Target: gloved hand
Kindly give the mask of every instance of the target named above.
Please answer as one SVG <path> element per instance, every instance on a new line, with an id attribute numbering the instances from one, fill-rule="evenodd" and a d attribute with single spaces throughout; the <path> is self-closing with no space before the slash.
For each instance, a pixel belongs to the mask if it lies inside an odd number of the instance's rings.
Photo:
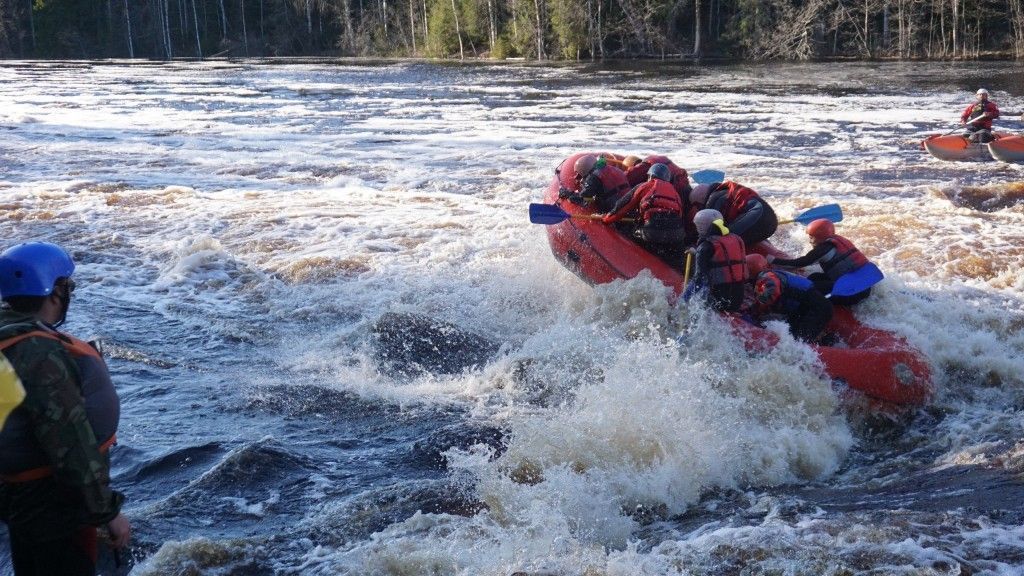
<path id="1" fill-rule="evenodd" d="M 612 224 L 616 221 L 615 220 L 612 214 L 606 214 L 602 216 L 601 221 L 605 224 Z"/>
<path id="2" fill-rule="evenodd" d="M 581 197 L 577 195 L 573 194 L 568 197 L 569 202 L 575 205 L 582 206 L 587 206 L 587 201 Z"/>
<path id="3" fill-rule="evenodd" d="M 568 189 L 563 186 L 560 186 L 559 191 L 558 197 L 561 199 L 565 199 L 570 197 L 574 193 Z"/>

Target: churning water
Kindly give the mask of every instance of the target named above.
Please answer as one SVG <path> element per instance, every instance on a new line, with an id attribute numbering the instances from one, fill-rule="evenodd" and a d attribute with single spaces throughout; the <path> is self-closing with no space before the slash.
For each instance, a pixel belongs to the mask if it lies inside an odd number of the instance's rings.
<path id="1" fill-rule="evenodd" d="M 993 163 L 943 163 L 915 145 L 926 133 L 949 131 L 977 86 L 985 85 L 1005 111 L 1024 109 L 1021 68 L 1011 64 L 818 64 L 692 68 L 675 64 L 631 66 L 442 65 L 422 63 L 4 63 L 0 64 L 0 235 L 6 243 L 46 239 L 67 246 L 80 266 L 69 332 L 103 340 L 123 403 L 120 444 L 113 452 L 114 484 L 126 492 L 136 538 L 120 571 L 107 559 L 104 573 L 171 574 L 755 575 L 1024 574 L 1024 192 L 1022 166 Z M 688 169 L 716 168 L 763 193 L 782 215 L 837 201 L 848 216 L 840 226 L 889 276 L 859 313 L 868 323 L 901 333 L 929 357 L 938 389 L 932 405 L 894 423 L 839 404 L 812 351 L 787 337 L 771 354 L 749 357 L 713 315 L 668 305 L 663 288 L 648 276 L 591 289 L 553 260 L 542 227 L 528 224 L 525 205 L 540 198 L 560 160 L 579 149 L 666 154 Z M 805 250 L 802 230 L 783 226 L 775 242 L 795 254 Z"/>

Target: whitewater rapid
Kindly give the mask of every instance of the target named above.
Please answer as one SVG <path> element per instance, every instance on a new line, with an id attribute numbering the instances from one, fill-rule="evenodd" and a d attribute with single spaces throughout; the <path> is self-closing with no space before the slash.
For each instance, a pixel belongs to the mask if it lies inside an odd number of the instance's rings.
<path id="1" fill-rule="evenodd" d="M 125 409 L 113 479 L 130 497 L 126 511 L 137 527 L 132 573 L 436 574 L 960 574 L 1021 574 L 1023 569 L 1024 380 L 1024 208 L 1021 165 L 943 162 L 927 156 L 916 144 L 925 134 L 947 131 L 982 80 L 1004 110 L 1024 110 L 1018 66 L 1003 63 L 774 65 L 758 67 L 451 65 L 408 62 L 222 62 L 195 63 L 1 63 L 0 75 L 0 229 L 6 241 L 49 240 L 67 246 L 80 266 L 71 332 L 106 339 Z M 847 215 L 838 228 L 885 270 L 888 279 L 858 311 L 866 322 L 901 334 L 927 355 L 938 389 L 932 405 L 899 424 L 879 422 L 838 402 L 812 351 L 788 337 L 771 353 L 749 357 L 713 314 L 668 304 L 664 287 L 649 277 L 590 288 L 553 260 L 543 228 L 528 223 L 525 206 L 540 198 L 561 158 L 580 150 L 667 154 L 687 169 L 716 168 L 765 195 L 781 216 L 834 201 Z M 423 314 L 494 341 L 497 351 L 486 362 L 452 374 L 385 371 L 374 354 L 373 325 L 387 312 Z M 775 242 L 795 254 L 806 249 L 804 234 L 795 226 L 781 228 Z"/>

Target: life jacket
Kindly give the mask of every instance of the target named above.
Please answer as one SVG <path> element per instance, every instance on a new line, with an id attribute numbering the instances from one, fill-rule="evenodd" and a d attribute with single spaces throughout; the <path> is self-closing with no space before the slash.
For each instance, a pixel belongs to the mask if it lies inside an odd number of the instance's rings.
<path id="1" fill-rule="evenodd" d="M 858 269 L 869 261 L 850 241 L 843 237 L 836 235 L 825 240 L 833 244 L 833 249 L 828 251 L 819 261 L 823 271 L 832 281 L 838 280 L 841 276 Z"/>
<path id="2" fill-rule="evenodd" d="M 990 103 L 988 100 L 984 102 L 978 102 L 973 105 L 972 111 L 968 118 L 970 120 L 978 118 L 984 114 L 989 111 L 989 107 Z"/>
<path id="3" fill-rule="evenodd" d="M 657 213 L 674 214 L 680 221 L 682 217 L 682 207 L 680 199 L 674 187 L 669 182 L 653 179 L 640 186 L 636 193 L 641 194 L 639 205 L 640 214 L 645 222 L 650 220 L 651 216 Z"/>
<path id="4" fill-rule="evenodd" d="M 46 338 L 60 343 L 76 364 L 81 380 L 81 391 L 87 416 L 101 452 L 105 452 L 115 443 L 120 411 L 119 399 L 102 356 L 94 346 L 84 341 L 37 324 L 25 324 L 27 331 L 0 341 L 0 350 L 4 350 L 28 338 Z M 21 409 L 12 412 L 0 433 L 0 480 L 10 483 L 34 480 L 50 476 L 53 472 L 46 455 L 39 446 L 32 431 L 29 415 Z"/>
<path id="5" fill-rule="evenodd" d="M 808 279 L 799 275 L 779 270 L 771 270 L 760 273 L 755 286 L 756 297 L 761 304 L 789 313 L 796 312 L 799 308 L 801 299 L 795 296 L 794 292 L 806 292 L 814 289 L 813 283 Z"/>
<path id="6" fill-rule="evenodd" d="M 728 234 L 724 236 L 713 236 L 704 239 L 712 244 L 714 250 L 711 260 L 709 272 L 709 283 L 714 285 L 743 282 L 747 280 L 749 275 L 745 259 L 745 246 L 741 237 L 735 234 Z"/>
<path id="7" fill-rule="evenodd" d="M 603 198 L 612 198 L 621 195 L 630 188 L 630 186 L 623 171 L 613 166 L 606 166 L 593 172 L 600 181 L 604 190 Z"/>
<path id="8" fill-rule="evenodd" d="M 727 225 L 738 218 L 743 212 L 749 200 L 759 198 L 755 191 L 738 183 L 728 181 L 720 184 L 709 196 L 706 202 L 706 207 L 715 209 L 722 213 L 724 220 Z"/>

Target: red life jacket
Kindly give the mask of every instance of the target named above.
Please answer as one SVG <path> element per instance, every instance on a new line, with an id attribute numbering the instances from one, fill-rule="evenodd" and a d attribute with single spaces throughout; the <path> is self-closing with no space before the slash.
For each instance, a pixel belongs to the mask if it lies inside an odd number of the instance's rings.
<path id="1" fill-rule="evenodd" d="M 631 188 L 624 173 L 619 169 L 612 166 L 606 166 L 594 172 L 601 182 L 604 189 L 604 198 L 614 198 L 621 195 Z"/>
<path id="2" fill-rule="evenodd" d="M 836 235 L 825 239 L 835 247 L 819 260 L 824 273 L 833 281 L 848 273 L 858 269 L 869 261 L 849 240 L 841 236 Z"/>
<path id="3" fill-rule="evenodd" d="M 680 199 L 674 187 L 670 183 L 656 179 L 652 179 L 639 187 L 635 193 L 640 194 L 639 209 L 642 217 L 645 222 L 649 220 L 651 216 L 657 213 L 671 213 L 681 220 L 682 216 L 682 207 Z"/>
<path id="4" fill-rule="evenodd" d="M 741 237 L 731 233 L 724 236 L 713 236 L 705 239 L 712 243 L 714 250 L 711 260 L 709 275 L 709 282 L 713 285 L 742 282 L 746 281 L 749 275 L 745 259 L 745 246 Z"/>
<path id="5" fill-rule="evenodd" d="M 672 181 L 678 192 L 682 193 L 684 190 L 688 195 L 690 187 L 688 174 L 686 170 L 677 165 L 670 159 L 666 156 L 660 155 L 650 155 L 643 162 L 646 166 L 644 173 L 646 177 L 646 170 L 654 164 L 659 163 L 665 164 L 669 169 L 672 176 Z"/>
<path id="6" fill-rule="evenodd" d="M 87 415 L 101 452 L 105 452 L 115 443 L 120 411 L 119 399 L 102 356 L 91 344 L 68 335 L 33 324 L 26 325 L 27 331 L 0 341 L 0 351 L 29 338 L 45 338 L 59 342 L 75 362 L 81 379 L 81 391 Z M 22 410 L 14 409 L 0 433 L 0 480 L 8 483 L 29 481 L 46 477 L 54 473 L 46 455 L 39 447 L 32 431 L 29 415 Z"/>
<path id="7" fill-rule="evenodd" d="M 755 191 L 738 183 L 728 181 L 720 184 L 709 196 L 705 207 L 717 209 L 722 213 L 724 220 L 727 225 L 738 218 L 743 212 L 749 200 L 759 198 Z"/>

